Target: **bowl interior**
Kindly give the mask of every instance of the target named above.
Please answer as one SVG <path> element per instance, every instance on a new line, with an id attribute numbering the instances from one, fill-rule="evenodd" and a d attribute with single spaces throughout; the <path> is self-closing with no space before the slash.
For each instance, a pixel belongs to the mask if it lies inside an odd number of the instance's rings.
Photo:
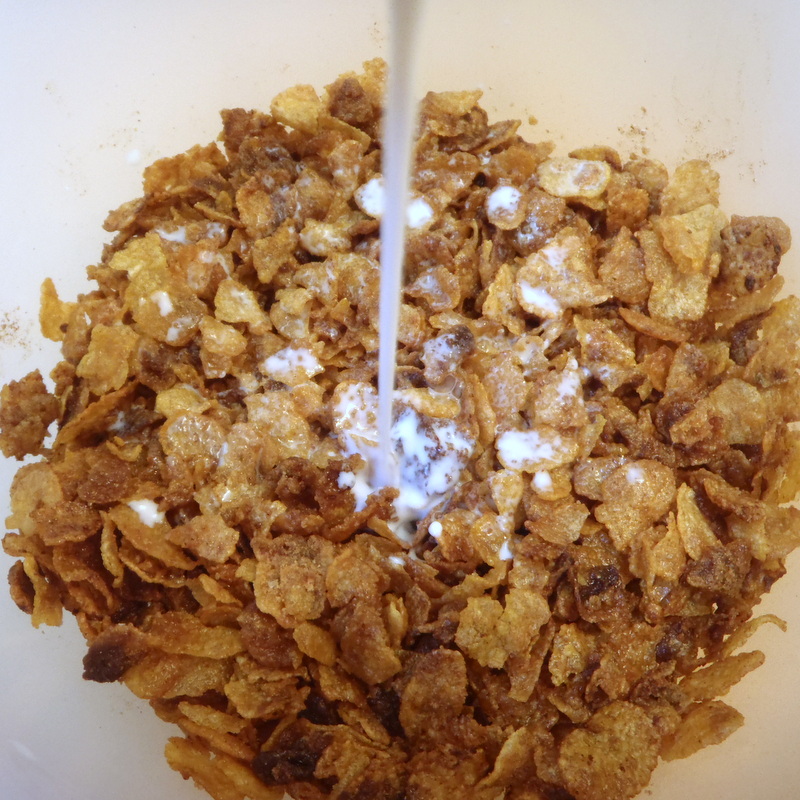
<path id="1" fill-rule="evenodd" d="M 4 291 L 0 297 L 0 382 L 18 378 L 37 366 L 46 374 L 57 360 L 57 347 L 39 339 L 37 318 L 39 285 L 49 275 L 65 299 L 87 289 L 83 268 L 97 259 L 108 236 L 100 227 L 108 210 L 140 194 L 141 169 L 152 160 L 216 138 L 222 107 L 267 107 L 274 93 L 300 82 L 320 88 L 366 59 L 387 53 L 386 3 L 355 0 L 254 3 L 245 0 L 109 3 L 89 2 L 6 5 L 2 13 L 0 65 L 7 79 L 0 84 L 5 123 L 0 129 Z M 669 5 L 620 0 L 612 6 L 571 0 L 551 5 L 509 0 L 494 4 L 440 0 L 428 3 L 419 42 L 419 91 L 481 88 L 491 118 L 522 118 L 525 137 L 555 140 L 563 153 L 581 145 L 610 144 L 624 155 L 645 152 L 671 167 L 688 158 L 709 158 L 721 175 L 723 209 L 728 213 L 776 215 L 800 232 L 800 88 L 800 52 L 792 38 L 800 26 L 800 6 L 787 0 L 770 3 L 679 0 Z M 203 795 L 167 767 L 161 753 L 171 730 L 123 688 L 82 683 L 83 644 L 71 619 L 59 630 L 34 631 L 3 590 L 0 594 L 0 678 L 5 709 L 0 717 L 0 796 L 30 800 L 139 800 L 143 797 L 197 800 Z M 747 725 L 722 745 L 658 769 L 647 795 L 651 800 L 768 797 L 772 800 L 792 797 L 800 783 L 800 699 L 795 680 L 795 654 L 800 651 L 800 561 L 797 557 L 761 607 L 790 621 L 786 635 L 765 625 L 752 642 L 767 652 L 767 662 L 732 691 L 729 700 L 746 715 Z M 782 262 L 789 290 L 800 291 L 800 256 L 792 250 Z M 0 509 L 8 514 L 7 490 L 17 465 L 0 464 Z M 13 562 L 0 555 L 3 572 Z"/>

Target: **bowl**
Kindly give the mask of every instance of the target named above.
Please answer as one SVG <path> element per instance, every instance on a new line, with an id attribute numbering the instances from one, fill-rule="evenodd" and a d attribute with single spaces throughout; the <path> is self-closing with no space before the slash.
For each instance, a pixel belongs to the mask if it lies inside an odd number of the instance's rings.
<path id="1" fill-rule="evenodd" d="M 155 159 L 216 138 L 222 107 L 268 108 L 272 95 L 299 82 L 320 88 L 367 59 L 387 53 L 387 4 L 360 0 L 252 3 L 245 0 L 111 3 L 68 0 L 62 3 L 6 4 L 2 12 L 0 100 L 6 121 L 1 130 L 3 290 L 0 300 L 0 383 L 39 367 L 45 375 L 57 361 L 57 347 L 38 336 L 38 294 L 43 278 L 52 277 L 63 299 L 86 289 L 84 267 L 96 261 L 108 236 L 100 227 L 108 210 L 140 194 L 142 168 Z M 788 0 L 659 4 L 622 0 L 607 5 L 571 0 L 551 5 L 508 0 L 492 4 L 435 0 L 425 10 L 419 40 L 419 91 L 480 88 L 491 118 L 522 118 L 525 137 L 554 140 L 562 153 L 580 145 L 609 144 L 626 156 L 644 152 L 672 167 L 689 158 L 708 158 L 721 175 L 722 207 L 727 213 L 776 215 L 800 232 L 800 91 L 797 81 L 800 59 L 793 33 L 800 28 L 800 6 Z M 3 590 L 0 594 L 0 682 L 4 712 L 0 718 L 0 796 L 14 800 L 200 800 L 204 795 L 166 766 L 163 744 L 175 732 L 121 686 L 88 684 L 81 679 L 84 644 L 71 618 L 60 629 L 34 630 Z M 745 714 L 746 725 L 723 743 L 685 760 L 660 765 L 644 795 L 652 800 L 708 798 L 789 800 L 800 785 L 800 697 L 795 676 L 800 643 L 800 557 L 789 557 L 789 571 L 756 610 L 775 613 L 790 623 L 786 634 L 765 625 L 750 643 L 766 652 L 767 663 L 736 686 L 725 699 Z M 782 264 L 789 291 L 800 292 L 800 254 L 791 250 Z M 8 488 L 17 465 L 5 460 L 0 467 L 0 509 L 8 514 Z M 0 570 L 7 571 L 13 560 L 0 554 Z"/>

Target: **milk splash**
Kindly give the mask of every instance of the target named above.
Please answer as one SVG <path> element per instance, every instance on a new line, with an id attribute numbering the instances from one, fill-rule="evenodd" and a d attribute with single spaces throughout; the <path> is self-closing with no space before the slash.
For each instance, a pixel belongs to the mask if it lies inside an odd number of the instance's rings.
<path id="1" fill-rule="evenodd" d="M 396 535 L 409 543 L 413 537 L 414 523 L 425 516 L 444 500 L 460 481 L 462 472 L 474 452 L 475 442 L 455 421 L 426 416 L 405 402 L 404 392 L 398 389 L 393 393 L 394 411 L 390 434 L 390 451 L 384 451 L 379 441 L 377 429 L 378 393 L 369 383 L 351 383 L 337 388 L 333 409 L 335 430 L 344 455 L 360 455 L 365 465 L 357 472 L 341 472 L 338 486 L 351 490 L 356 497 L 356 510 L 363 509 L 370 494 L 380 488 L 379 471 L 389 461 L 396 479 L 393 485 L 400 492 L 394 502 L 395 518 L 389 522 Z"/>

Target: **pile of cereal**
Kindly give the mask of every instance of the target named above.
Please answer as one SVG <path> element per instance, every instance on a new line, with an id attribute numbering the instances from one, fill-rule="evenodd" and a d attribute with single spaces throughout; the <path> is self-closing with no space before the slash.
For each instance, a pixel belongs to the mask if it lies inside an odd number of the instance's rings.
<path id="1" fill-rule="evenodd" d="M 764 658 L 741 648 L 766 617 L 752 618 L 752 608 L 784 571 L 784 558 L 800 541 L 799 512 L 788 505 L 800 486 L 800 347 L 800 300 L 780 295 L 779 263 L 791 240 L 777 218 L 727 216 L 718 208 L 718 176 L 703 161 L 688 162 L 669 175 L 661 163 L 596 146 L 554 157 L 552 145 L 523 142 L 514 122 L 489 123 L 475 92 L 428 94 L 422 105 L 401 316 L 394 432 L 402 485 L 372 491 L 378 328 L 381 103 L 384 65 L 372 61 L 318 93 L 303 85 L 276 96 L 269 113 L 225 110 L 221 141 L 154 164 L 144 172 L 144 195 L 111 213 L 105 227 L 117 235 L 88 274 L 98 287 L 74 302 L 60 301 L 50 281 L 43 288 L 43 334 L 62 343 L 64 360 L 52 372 L 53 392 L 36 372 L 2 390 L 2 448 L 7 456 L 37 455 L 16 473 L 4 550 L 14 558 L 10 594 L 38 627 L 73 613 L 88 643 L 83 675 L 94 682 L 121 681 L 183 732 L 167 743 L 167 761 L 219 800 L 359 799 L 620 800 L 640 793 L 659 759 L 681 758 L 722 740 L 742 724 L 742 716 L 718 698 Z"/>

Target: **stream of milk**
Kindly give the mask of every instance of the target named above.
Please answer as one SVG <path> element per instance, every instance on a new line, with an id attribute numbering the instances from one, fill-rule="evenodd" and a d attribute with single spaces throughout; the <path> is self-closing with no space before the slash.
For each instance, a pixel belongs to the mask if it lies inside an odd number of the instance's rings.
<path id="1" fill-rule="evenodd" d="M 403 390 L 395 390 L 398 331 L 407 224 L 414 228 L 414 206 L 408 203 L 414 136 L 418 114 L 415 93 L 414 53 L 422 0 L 391 0 L 389 74 L 383 125 L 382 154 L 382 179 L 368 186 L 368 193 L 381 213 L 381 269 L 378 392 L 368 383 L 351 385 L 338 391 L 334 409 L 334 426 L 343 452 L 362 456 L 365 467 L 356 473 L 342 472 L 339 485 L 354 492 L 358 510 L 364 507 L 369 494 L 383 487 L 394 487 L 400 492 L 394 503 L 395 518 L 389 522 L 398 537 L 410 542 L 415 532 L 415 522 L 427 514 L 452 491 L 475 445 L 453 420 L 429 418 L 416 409 Z"/>
<path id="2" fill-rule="evenodd" d="M 415 124 L 417 117 L 415 94 L 415 47 L 422 0 L 392 0 L 390 7 L 390 45 L 388 82 L 382 132 L 383 210 L 380 229 L 381 243 L 380 331 L 378 388 L 379 392 L 377 422 L 380 454 L 376 464 L 375 482 L 379 486 L 398 486 L 398 462 L 393 458 L 392 423 L 399 316 L 405 249 L 406 208 L 409 189 Z"/>

